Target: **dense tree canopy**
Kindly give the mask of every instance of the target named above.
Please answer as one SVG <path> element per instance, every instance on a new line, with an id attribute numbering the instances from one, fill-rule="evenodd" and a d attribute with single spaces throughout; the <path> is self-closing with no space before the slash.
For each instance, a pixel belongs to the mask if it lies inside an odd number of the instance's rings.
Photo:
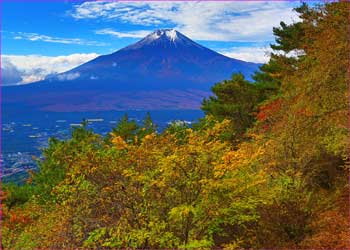
<path id="1" fill-rule="evenodd" d="M 349 92 L 346 86 L 349 44 L 348 37 L 350 4 L 346 2 L 332 2 L 310 8 L 304 3 L 296 9 L 302 20 L 288 26 L 284 23 L 273 30 L 277 41 L 271 46 L 274 51 L 269 62 L 254 76 L 255 83 L 248 82 L 240 74 L 213 86 L 213 96 L 203 102 L 203 109 L 208 115 L 192 127 L 175 122 L 159 134 L 148 114 L 141 126 L 125 116 L 107 137 L 103 137 L 83 126 L 74 130 L 70 139 L 63 141 L 51 138 L 49 146 L 43 153 L 45 159 L 39 162 L 39 171 L 32 174 L 25 185 L 19 186 L 12 184 L 4 187 L 3 226 L 2 232 L 4 249 L 59 249 L 83 247 L 96 249 L 141 248 L 192 248 L 209 249 L 215 247 L 231 249 L 346 249 L 349 237 L 348 170 L 346 163 L 348 154 L 347 103 Z"/>

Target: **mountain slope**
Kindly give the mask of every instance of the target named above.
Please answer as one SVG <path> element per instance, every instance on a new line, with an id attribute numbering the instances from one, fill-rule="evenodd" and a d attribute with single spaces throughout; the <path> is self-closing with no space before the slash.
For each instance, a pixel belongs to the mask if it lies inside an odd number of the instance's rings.
<path id="1" fill-rule="evenodd" d="M 111 54 L 99 57 L 64 73 L 58 74 L 42 81 L 23 86 L 18 86 L 5 89 L 4 94 L 5 103 L 24 103 L 34 108 L 55 111 L 110 110 L 147 109 L 198 109 L 202 98 L 208 95 L 210 88 L 214 83 L 229 78 L 233 72 L 240 72 L 248 77 L 258 69 L 258 64 L 250 63 L 226 57 L 200 45 L 175 30 L 165 29 L 155 31 L 140 41 Z"/>

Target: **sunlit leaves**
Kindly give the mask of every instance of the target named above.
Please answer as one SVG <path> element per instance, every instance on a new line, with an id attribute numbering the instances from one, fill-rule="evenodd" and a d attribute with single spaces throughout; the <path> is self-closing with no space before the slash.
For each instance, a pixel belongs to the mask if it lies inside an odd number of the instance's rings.
<path id="1" fill-rule="evenodd" d="M 32 249 L 36 248 L 59 249 L 84 247 L 96 249 L 139 248 L 154 248 L 208 249 L 214 247 L 229 249 L 258 249 L 269 248 L 290 249 L 313 248 L 341 249 L 346 246 L 348 207 L 347 171 L 344 165 L 347 154 L 346 99 L 349 95 L 345 82 L 345 73 L 348 45 L 346 41 L 348 2 L 326 4 L 310 8 L 304 4 L 298 10 L 302 21 L 289 25 L 282 23 L 280 28 L 273 29 L 278 41 L 272 48 L 286 52 L 301 48 L 305 53 L 297 57 L 289 57 L 284 53 L 275 53 L 254 77 L 254 85 L 238 75 L 213 87 L 214 96 L 202 104 L 208 115 L 192 126 L 182 122 L 174 122 L 159 134 L 148 113 L 141 126 L 125 115 L 105 138 L 88 129 L 87 123 L 73 131 L 70 139 L 63 141 L 51 139 L 48 148 L 44 150 L 44 160 L 39 162 L 39 172 L 33 174 L 30 182 L 21 187 L 8 185 L 4 188 L 3 225 L 4 247 L 11 249 Z"/>

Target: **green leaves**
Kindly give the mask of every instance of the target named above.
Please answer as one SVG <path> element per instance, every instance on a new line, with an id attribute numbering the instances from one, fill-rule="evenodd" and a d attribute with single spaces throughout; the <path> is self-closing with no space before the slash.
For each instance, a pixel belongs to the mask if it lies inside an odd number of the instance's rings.
<path id="1" fill-rule="evenodd" d="M 231 80 L 226 80 L 220 83 L 215 84 L 212 88 L 214 96 L 209 97 L 209 99 L 204 99 L 201 107 L 207 115 L 211 115 L 220 121 L 227 119 L 231 121 L 231 127 L 228 131 L 232 134 L 230 139 L 241 139 L 248 128 L 252 126 L 255 120 L 254 111 L 255 113 L 258 103 L 264 99 L 262 89 L 260 85 L 257 85 L 245 80 L 243 74 L 234 74 Z"/>
<path id="2" fill-rule="evenodd" d="M 6 185 L 4 189 L 4 243 L 6 248 L 72 248 L 87 247 L 95 249 L 138 248 L 152 249 L 161 248 L 205 249 L 219 246 L 228 249 L 257 249 L 268 248 L 295 249 L 313 247 L 335 249 L 345 249 L 348 235 L 348 194 L 345 158 L 347 154 L 346 101 L 349 94 L 345 84 L 348 46 L 345 34 L 349 7 L 347 2 L 333 2 L 310 8 L 304 4 L 297 9 L 302 21 L 274 29 L 277 44 L 271 47 L 286 53 L 272 55 L 271 59 L 254 77 L 256 83 L 250 83 L 239 73 L 213 87 L 213 96 L 203 102 L 203 109 L 208 115 L 192 127 L 176 121 L 161 133 L 157 133 L 156 128 L 148 113 L 141 126 L 125 115 L 105 139 L 88 129 L 87 124 L 73 130 L 71 139 L 63 141 L 51 139 L 48 148 L 44 150 L 44 160 L 39 162 L 39 172 L 32 176 L 31 183 L 23 186 Z M 303 49 L 305 54 L 296 58 L 287 57 L 286 52 Z"/>

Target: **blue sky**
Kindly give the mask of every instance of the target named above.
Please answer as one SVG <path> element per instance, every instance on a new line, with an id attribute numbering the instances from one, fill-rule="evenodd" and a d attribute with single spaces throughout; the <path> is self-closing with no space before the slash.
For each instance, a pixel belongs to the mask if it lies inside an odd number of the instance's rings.
<path id="1" fill-rule="evenodd" d="M 296 14 L 292 10 L 299 2 L 264 1 L 254 2 L 199 2 L 152 2 L 80 1 L 48 1 L 27 2 L 2 1 L 2 60 L 3 84 L 17 84 L 26 83 L 42 79 L 45 75 L 57 72 L 62 72 L 94 58 L 102 54 L 108 54 L 137 41 L 154 30 L 161 28 L 174 28 L 190 38 L 201 44 L 228 56 L 248 61 L 263 62 L 268 61 L 268 44 L 273 42 L 272 27 L 277 26 L 281 20 L 289 23 L 298 19 Z"/>

